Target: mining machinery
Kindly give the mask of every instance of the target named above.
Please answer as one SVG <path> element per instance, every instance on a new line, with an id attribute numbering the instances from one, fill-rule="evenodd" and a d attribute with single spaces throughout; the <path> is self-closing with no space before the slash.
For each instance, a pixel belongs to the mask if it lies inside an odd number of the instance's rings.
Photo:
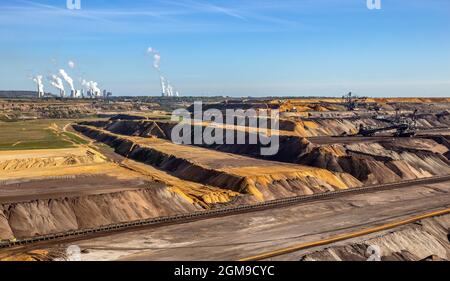
<path id="1" fill-rule="evenodd" d="M 393 136 L 398 137 L 413 137 L 416 133 L 416 120 L 417 108 L 410 118 L 401 118 L 399 111 L 400 110 L 396 110 L 396 117 L 392 120 L 390 125 L 383 127 L 367 127 L 361 124 L 357 135 L 368 136 L 373 136 L 377 133 L 387 131 L 395 130 Z"/>
<path id="2" fill-rule="evenodd" d="M 364 101 L 368 98 L 364 97 L 353 96 L 351 91 L 349 93 L 343 96 L 342 99 L 344 104 L 347 108 L 348 111 L 352 111 L 356 109 L 359 103 L 366 102 Z"/>

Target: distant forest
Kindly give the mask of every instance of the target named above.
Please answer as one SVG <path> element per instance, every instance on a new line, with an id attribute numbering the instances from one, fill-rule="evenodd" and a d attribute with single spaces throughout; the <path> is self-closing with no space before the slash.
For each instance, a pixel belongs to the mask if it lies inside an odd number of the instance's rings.
<path id="1" fill-rule="evenodd" d="M 12 91 L 14 90 L 6 91 L 1 91 L 0 89 L 0 98 L 30 98 L 37 97 L 37 92 L 35 91 Z M 45 93 L 45 95 L 50 95 L 49 93 Z"/>

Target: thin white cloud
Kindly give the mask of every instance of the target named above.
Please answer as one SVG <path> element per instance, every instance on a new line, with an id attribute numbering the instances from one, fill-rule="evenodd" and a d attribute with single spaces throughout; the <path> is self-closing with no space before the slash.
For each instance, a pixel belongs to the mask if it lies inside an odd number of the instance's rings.
<path id="1" fill-rule="evenodd" d="M 56 6 L 44 4 L 37 2 L 25 0 L 19 0 L 18 2 L 24 3 L 34 7 L 35 8 L 33 12 L 38 13 L 44 13 L 68 17 L 76 17 L 89 19 L 94 20 L 102 20 L 102 18 L 97 18 L 99 17 L 92 16 L 88 13 L 84 13 L 77 11 L 72 11 L 66 8 L 61 8 Z M 26 7 L 21 6 L 17 6 L 15 11 L 27 11 Z M 29 12 L 32 9 L 28 9 Z"/>
<path id="2" fill-rule="evenodd" d="M 43 25 L 60 20 L 81 20 L 85 19 L 94 21 L 98 21 L 110 24 L 116 23 L 120 24 L 124 23 L 131 28 L 136 27 L 139 29 L 137 21 L 148 24 L 163 24 L 168 22 L 172 22 L 171 29 L 178 23 L 180 31 L 189 31 L 188 27 L 214 25 L 218 27 L 217 31 L 234 29 L 234 31 L 251 30 L 262 31 L 265 27 L 271 31 L 278 25 L 280 29 L 294 26 L 292 20 L 288 20 L 265 13 L 261 13 L 256 6 L 247 5 L 234 7 L 214 4 L 209 2 L 186 0 L 175 1 L 167 0 L 148 3 L 141 7 L 99 8 L 82 8 L 82 10 L 72 11 L 63 7 L 39 3 L 38 1 L 20 0 L 15 3 L 21 3 L 21 5 L 11 6 L 3 6 L 0 12 L 0 23 L 11 25 L 24 25 L 37 22 Z M 211 15 L 216 14 L 239 20 L 239 22 L 225 22 L 219 18 L 213 17 L 202 17 L 202 15 Z M 236 6 L 239 3 L 229 2 Z M 194 29 L 192 31 L 199 31 Z"/>

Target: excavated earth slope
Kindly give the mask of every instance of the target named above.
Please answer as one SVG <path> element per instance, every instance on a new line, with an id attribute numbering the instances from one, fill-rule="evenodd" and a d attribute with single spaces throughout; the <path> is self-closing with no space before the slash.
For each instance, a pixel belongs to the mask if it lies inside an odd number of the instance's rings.
<path id="1" fill-rule="evenodd" d="M 117 153 L 154 166 L 166 171 L 180 178 L 253 195 L 259 200 L 268 200 L 277 198 L 343 189 L 360 186 L 360 182 L 350 175 L 345 173 L 338 173 L 312 167 L 261 160 L 225 153 L 203 148 L 176 144 L 162 139 L 153 138 L 133 137 L 115 134 L 102 129 L 83 125 L 74 125 L 74 129 L 90 137 L 114 147 Z"/>
<path id="2" fill-rule="evenodd" d="M 196 125 L 196 124 L 191 126 L 187 133 L 190 140 L 193 145 L 204 147 L 224 152 L 251 156 L 268 160 L 272 160 L 291 163 L 296 163 L 298 156 L 310 151 L 313 146 L 304 138 L 293 135 L 284 135 L 280 133 L 279 138 L 279 151 L 274 155 L 261 156 L 261 148 L 268 146 L 262 144 L 259 138 L 256 144 L 251 144 L 247 141 L 243 144 L 236 145 L 227 143 L 226 138 L 227 133 L 232 132 L 235 138 L 234 143 L 237 143 L 236 139 L 239 133 L 243 133 L 246 140 L 255 137 L 258 133 L 250 128 L 225 126 L 224 131 L 222 144 L 195 144 L 194 139 L 194 130 L 199 126 L 203 133 L 206 128 L 211 127 L 207 124 Z M 129 120 L 120 120 L 116 121 L 99 121 L 81 122 L 80 125 L 92 126 L 104 129 L 113 133 L 131 136 L 151 137 L 155 137 L 168 140 L 171 140 L 172 130 L 177 123 L 176 122 L 145 120 L 143 121 Z"/>
<path id="3" fill-rule="evenodd" d="M 363 182 L 369 184 L 383 183 L 441 175 L 445 175 L 450 173 L 450 162 L 446 156 L 449 150 L 446 146 L 439 144 L 435 141 L 430 139 L 421 139 L 405 138 L 392 141 L 373 143 L 364 142 L 364 143 L 328 145 L 318 146 L 300 157 L 297 162 L 302 164 L 325 168 L 331 171 L 344 172 L 351 174 Z"/>
<path id="4" fill-rule="evenodd" d="M 376 237 L 357 242 L 334 246 L 304 255 L 300 260 L 311 261 L 363 261 L 368 259 L 367 248 L 370 246 L 378 246 L 380 250 L 380 256 L 382 261 L 408 261 L 431 260 L 450 260 L 450 242 L 449 244 L 450 215 L 443 216 L 426 219 L 414 224 L 410 224 L 384 234 L 380 234 Z"/>
<path id="5" fill-rule="evenodd" d="M 242 144 L 238 145 L 228 144 L 214 144 L 210 145 L 200 144 L 201 146 L 220 151 L 289 163 L 296 163 L 326 169 L 330 171 L 350 174 L 366 184 L 376 184 L 441 175 L 450 174 L 450 144 L 446 136 L 428 136 L 413 138 L 390 138 L 382 139 L 370 138 L 359 142 L 356 138 L 354 143 L 347 140 L 350 144 L 341 144 L 319 145 L 310 142 L 305 138 L 289 135 L 279 135 L 279 152 L 272 156 L 261 156 L 260 151 L 262 144 Z M 176 124 L 172 122 L 148 121 L 130 121 L 98 122 L 84 123 L 88 125 L 92 125 L 119 134 L 146 137 L 155 137 L 170 140 L 171 130 Z M 195 125 L 191 126 L 190 138 L 193 139 Z M 252 132 L 246 131 L 245 135 L 247 140 Z M 339 138 L 329 141 L 339 143 Z M 202 131 L 208 126 L 203 125 Z"/>
<path id="6" fill-rule="evenodd" d="M 25 150 L 11 151 L 0 151 L 0 178 L 3 173 L 8 173 L 9 171 L 13 171 L 26 169 L 50 167 L 60 167 L 72 165 L 77 165 L 97 163 L 101 163 L 105 162 L 105 158 L 102 155 L 91 149 L 79 148 L 72 148 L 68 149 L 37 150 L 31 150 L 23 151 Z"/>
<path id="7" fill-rule="evenodd" d="M 160 174 L 160 179 L 137 172 L 107 161 L 106 157 L 93 149 L 80 147 L 69 149 L 8 151 L 0 153 L 0 225 L 0 239 L 22 238 L 84 228 L 96 227 L 109 224 L 189 212 L 202 209 L 201 198 L 196 201 L 192 200 L 184 194 L 182 189 L 176 188 L 184 182 L 169 181 L 166 185 L 166 177 Z M 214 201 L 215 190 L 211 190 L 208 199 Z M 229 198 L 221 198 L 225 201 Z"/>
<path id="8" fill-rule="evenodd" d="M 280 120 L 280 130 L 290 131 L 294 132 L 298 135 L 304 137 L 333 136 L 351 135 L 357 133 L 361 125 L 365 127 L 386 127 L 390 125 L 390 123 L 386 121 L 373 118 L 362 117 L 355 117 L 351 118 L 316 118 L 297 120 L 298 121 L 290 120 Z M 416 124 L 417 128 L 423 129 L 444 128 L 450 127 L 450 114 L 422 114 L 417 117 Z"/>
<path id="9" fill-rule="evenodd" d="M 171 192 L 166 188 L 154 188 L 143 189 L 74 197 L 62 197 L 54 199 L 36 200 L 25 202 L 4 204 L 0 205 L 0 239 L 22 238 L 86 228 L 96 227 L 116 223 L 196 211 L 196 207 L 176 193 Z"/>

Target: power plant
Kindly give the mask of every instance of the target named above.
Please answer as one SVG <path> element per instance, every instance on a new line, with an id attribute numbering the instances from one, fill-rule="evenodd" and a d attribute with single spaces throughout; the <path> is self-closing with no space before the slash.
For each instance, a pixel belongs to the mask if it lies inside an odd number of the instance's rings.
<path id="1" fill-rule="evenodd" d="M 44 96 L 44 92 L 42 87 L 41 89 L 39 85 L 38 86 L 38 97 L 40 98 Z"/>
<path id="2" fill-rule="evenodd" d="M 70 98 L 74 99 L 79 98 L 107 98 L 112 96 L 112 92 L 105 90 L 107 89 L 101 90 L 97 87 L 97 82 L 83 80 L 82 84 L 86 89 L 79 90 L 75 89 L 73 84 L 73 80 L 68 76 L 64 79 L 65 82 L 69 81 L 68 83 L 71 88 L 69 96 L 66 96 L 66 92 L 63 84 L 63 79 L 56 75 L 52 75 L 48 77 L 48 79 L 51 85 L 58 90 L 59 98 Z M 32 78 L 32 82 L 36 83 L 37 91 L 37 98 L 44 98 L 44 92 L 43 75 L 37 75 Z"/>
<path id="3" fill-rule="evenodd" d="M 168 79 L 164 77 L 161 73 L 160 67 L 160 63 L 161 57 L 158 51 L 157 51 L 151 47 L 147 48 L 147 53 L 153 55 L 153 66 L 158 72 L 160 78 L 161 92 L 161 96 L 164 97 L 168 97 L 179 96 L 179 92 L 174 90 L 173 86 L 169 83 Z"/>
<path id="4" fill-rule="evenodd" d="M 38 75 L 31 79 L 36 83 L 37 89 L 38 98 L 40 98 L 44 97 L 44 86 L 42 80 L 43 76 L 42 75 Z"/>
<path id="5" fill-rule="evenodd" d="M 75 88 L 73 78 L 62 68 L 58 70 L 57 74 L 52 74 L 46 77 L 50 85 L 57 89 L 60 98 L 66 98 L 66 97 L 74 99 L 79 98 L 106 98 L 113 95 L 105 90 L 102 91 L 98 86 L 98 83 L 94 81 L 89 81 L 80 78 L 79 81 L 83 89 L 80 90 Z M 44 93 L 43 76 L 41 75 L 31 76 L 32 81 L 36 83 L 37 89 L 37 97 L 40 98 L 44 97 Z M 70 87 L 70 91 L 67 97 L 64 82 Z M 69 61 L 69 67 L 74 68 L 76 64 L 72 61 Z"/>
<path id="6" fill-rule="evenodd" d="M 98 86 L 98 83 L 94 81 L 90 81 L 80 78 L 79 82 L 84 89 L 79 90 L 75 89 L 73 78 L 62 68 L 58 70 L 57 74 L 50 75 L 47 79 L 53 87 L 57 89 L 60 98 L 64 98 L 68 97 L 73 99 L 78 98 L 107 98 L 112 96 L 111 92 L 105 89 L 101 90 Z M 160 80 L 161 92 L 161 97 L 176 97 L 180 96 L 179 91 L 175 90 L 167 78 L 162 75 L 160 68 L 161 55 L 153 48 L 148 48 L 147 52 L 153 56 L 153 66 L 158 72 Z M 44 88 L 42 80 L 43 75 L 39 75 L 32 78 L 32 80 L 36 83 L 37 87 L 38 98 L 44 97 Z M 64 86 L 64 82 L 70 87 L 70 94 L 66 95 L 66 91 Z M 75 66 L 74 62 L 70 61 L 68 66 L 73 69 Z"/>
<path id="7" fill-rule="evenodd" d="M 161 86 L 161 93 L 162 97 L 168 97 L 179 96 L 179 92 L 178 91 L 174 91 L 173 86 L 171 86 L 168 80 L 162 76 L 160 76 Z"/>

